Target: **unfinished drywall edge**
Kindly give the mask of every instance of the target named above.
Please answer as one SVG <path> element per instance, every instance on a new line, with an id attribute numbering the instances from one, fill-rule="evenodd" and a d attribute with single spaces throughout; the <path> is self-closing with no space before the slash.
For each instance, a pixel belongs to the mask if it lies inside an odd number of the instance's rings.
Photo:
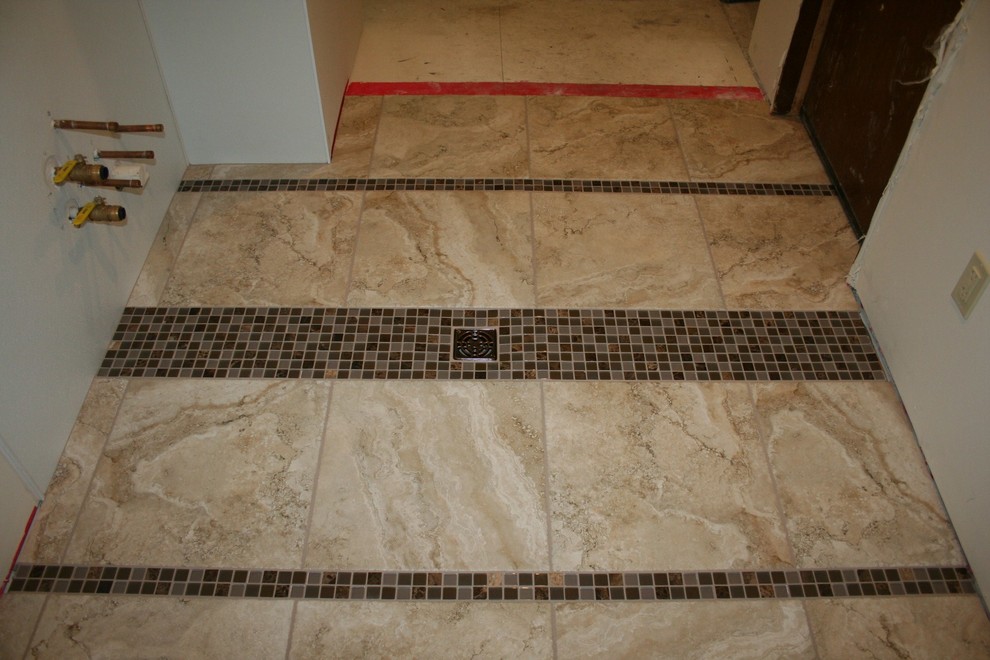
<path id="1" fill-rule="evenodd" d="M 782 70 L 800 13 L 801 0 L 761 0 L 748 53 L 757 80 L 766 97 L 772 101 L 777 91 Z"/>

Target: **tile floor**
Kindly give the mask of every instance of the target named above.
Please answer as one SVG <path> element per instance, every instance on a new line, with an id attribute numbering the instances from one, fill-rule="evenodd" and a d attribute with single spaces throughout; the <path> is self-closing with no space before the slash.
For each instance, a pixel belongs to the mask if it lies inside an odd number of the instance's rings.
<path id="1" fill-rule="evenodd" d="M 351 380 L 325 379 L 96 378 L 22 555 L 24 588 L 33 565 L 68 566 L 63 585 L 0 598 L 0 657 L 657 657 L 990 657 L 990 624 L 979 600 L 946 570 L 965 563 L 892 384 L 882 380 L 662 382 Z M 844 281 L 858 248 L 835 197 L 446 190 L 296 191 L 177 193 L 129 303 L 135 307 L 311 307 L 829 311 L 857 311 Z M 191 167 L 187 180 L 366 177 L 487 177 L 783 183 L 828 183 L 799 124 L 768 115 L 764 103 L 558 97 L 350 97 L 332 165 L 228 165 Z M 643 0 L 621 2 L 372 1 L 354 80 L 508 80 L 752 85 L 742 48 L 755 5 Z M 380 583 L 441 585 L 451 570 L 482 575 L 487 602 L 358 599 Z M 637 595 L 674 598 L 665 602 L 599 602 L 543 596 L 589 575 L 641 585 Z M 754 598 L 672 595 L 659 579 L 704 585 L 705 575 L 753 582 Z M 179 570 L 193 580 L 235 581 L 239 570 L 252 585 L 224 584 L 222 598 L 174 591 Z M 303 584 L 347 576 L 349 597 L 308 599 Z M 813 590 L 757 580 L 814 581 L 816 573 L 856 585 Z M 247 589 L 263 592 L 270 572 L 274 598 L 236 597 Z M 132 567 L 108 580 L 99 567 Z M 491 602 L 509 592 L 526 602 Z"/>

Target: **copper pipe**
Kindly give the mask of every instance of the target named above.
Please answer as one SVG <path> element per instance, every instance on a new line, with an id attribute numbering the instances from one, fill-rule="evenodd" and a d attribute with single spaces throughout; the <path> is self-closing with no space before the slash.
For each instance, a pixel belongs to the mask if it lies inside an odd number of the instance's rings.
<path id="1" fill-rule="evenodd" d="M 154 151 L 108 151 L 98 150 L 96 154 L 98 158 L 153 159 L 155 158 Z"/>
<path id="2" fill-rule="evenodd" d="M 54 127 L 60 129 L 89 130 L 95 130 L 117 132 L 120 126 L 117 122 L 104 122 L 84 121 L 59 119 L 54 121 Z"/>
<path id="3" fill-rule="evenodd" d="M 116 132 L 121 133 L 146 132 L 163 132 L 164 128 L 162 124 L 149 124 L 145 125 L 117 125 Z"/>
<path id="4" fill-rule="evenodd" d="M 99 182 L 97 185 L 106 187 L 125 188 L 141 188 L 143 183 L 139 180 L 133 179 L 107 179 Z"/>

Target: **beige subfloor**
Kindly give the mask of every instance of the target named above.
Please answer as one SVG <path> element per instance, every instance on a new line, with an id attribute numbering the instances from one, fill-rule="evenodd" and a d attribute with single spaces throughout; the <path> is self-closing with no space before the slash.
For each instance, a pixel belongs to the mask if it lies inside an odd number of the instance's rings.
<path id="1" fill-rule="evenodd" d="M 42 563 L 407 570 L 664 570 L 956 565 L 965 562 L 891 383 L 700 383 L 426 382 L 96 379 L 20 560 Z M 443 192 L 178 193 L 128 304 L 139 306 L 382 306 L 851 310 L 857 305 L 845 282 L 858 244 L 834 198 L 447 191 Z M 713 657 L 990 657 L 990 624 L 976 596 L 651 603 L 398 603 L 10 594 L 0 599 L 0 658 L 41 657 Z M 394 176 L 620 178 L 824 183 L 828 182 L 799 123 L 769 116 L 764 103 L 544 97 L 359 97 L 348 99 L 332 165 L 224 165 L 191 167 L 186 178 Z M 740 46 L 754 5 L 645 0 L 622 2 L 373 1 L 354 80 L 516 80 L 752 85 Z M 657 64 L 631 63 L 645 52 L 658 54 Z"/>

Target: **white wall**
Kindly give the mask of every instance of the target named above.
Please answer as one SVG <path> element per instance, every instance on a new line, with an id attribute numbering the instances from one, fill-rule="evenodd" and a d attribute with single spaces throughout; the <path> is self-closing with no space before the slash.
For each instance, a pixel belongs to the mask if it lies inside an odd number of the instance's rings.
<path id="1" fill-rule="evenodd" d="M 0 438 L 11 454 L 13 465 L 33 497 L 40 497 L 52 474 L 83 399 L 186 164 L 138 0 L 3 0 L 0 4 L 0 164 Z M 125 227 L 93 225 L 74 230 L 67 222 L 67 204 L 87 202 L 98 192 L 73 185 L 58 189 L 50 183 L 48 166 L 78 153 L 91 154 L 95 148 L 152 149 L 157 153 L 148 187 L 139 194 L 99 188 L 110 203 L 123 203 L 129 216 Z M 52 118 L 165 124 L 165 134 L 149 135 L 54 131 Z M 8 529 L 8 514 L 20 499 L 0 496 L 3 543 L 15 536 L 19 540 L 25 520 Z"/>
<path id="2" fill-rule="evenodd" d="M 782 69 L 799 16 L 802 0 L 760 0 L 758 11 L 749 48 L 749 54 L 757 79 L 767 98 L 771 100 L 775 97 Z"/>
<path id="3" fill-rule="evenodd" d="M 188 157 L 191 163 L 258 163 L 329 162 L 328 135 L 324 123 L 305 0 L 142 0 L 149 26 Z M 328 108 L 335 114 L 338 107 Z"/>
<path id="4" fill-rule="evenodd" d="M 3 456 L 0 456 L 0 500 L 3 504 L 0 508 L 0 583 L 4 579 L 22 537 L 26 524 L 37 501 L 36 497 L 27 490 L 12 467 Z"/>
<path id="5" fill-rule="evenodd" d="M 876 213 L 852 278 L 890 367 L 946 505 L 984 594 L 990 593 L 990 295 L 985 294 L 968 320 L 962 320 L 949 295 L 974 249 L 990 259 L 990 167 L 986 161 L 990 150 L 990 9 L 989 0 L 968 0 L 954 37 L 923 102 L 901 158 Z"/>
<path id="6" fill-rule="evenodd" d="M 308 0 L 307 5 L 312 44 L 325 123 L 325 135 L 332 137 L 336 130 L 341 105 L 349 78 L 353 68 L 363 27 L 363 0 Z"/>

